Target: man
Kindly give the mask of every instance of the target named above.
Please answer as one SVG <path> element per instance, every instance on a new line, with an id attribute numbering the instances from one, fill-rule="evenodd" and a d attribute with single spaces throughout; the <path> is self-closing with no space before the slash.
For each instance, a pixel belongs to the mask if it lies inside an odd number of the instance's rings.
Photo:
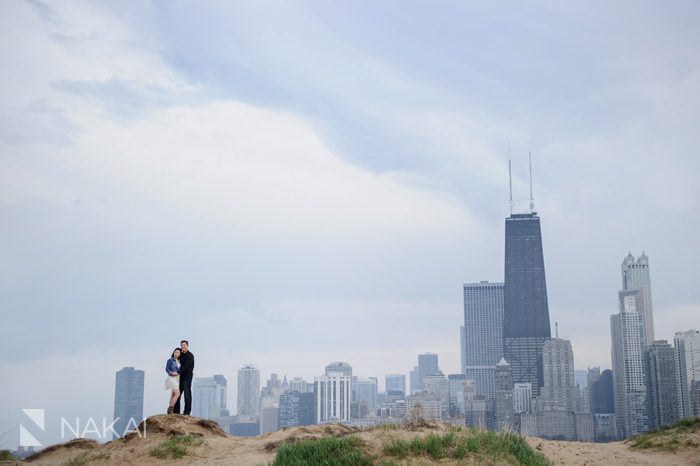
<path id="1" fill-rule="evenodd" d="M 182 340 L 180 344 L 181 351 L 180 360 L 180 370 L 179 368 L 180 379 L 179 386 L 180 394 L 174 406 L 173 413 L 180 414 L 180 400 L 184 394 L 185 401 L 183 415 L 190 415 L 192 402 L 192 392 L 191 387 L 193 378 L 194 360 L 194 356 L 189 350 L 189 345 L 187 340 Z"/>

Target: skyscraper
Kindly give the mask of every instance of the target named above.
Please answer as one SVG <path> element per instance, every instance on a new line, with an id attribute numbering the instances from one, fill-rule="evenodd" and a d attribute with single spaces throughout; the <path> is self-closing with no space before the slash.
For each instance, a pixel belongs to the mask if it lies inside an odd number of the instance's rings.
<path id="1" fill-rule="evenodd" d="M 337 361 L 331 363 L 325 367 L 325 375 L 329 375 L 332 373 L 340 373 L 351 378 L 352 378 L 352 367 L 346 362 Z"/>
<path id="2" fill-rule="evenodd" d="M 540 219 L 535 212 L 521 214 L 512 214 L 505 221 L 505 265 L 503 335 L 504 339 L 504 357 L 511 364 L 514 383 L 532 383 L 533 396 L 537 396 L 543 383 L 542 352 L 543 344 L 551 337 L 543 254 Z"/>
<path id="3" fill-rule="evenodd" d="M 589 388 L 590 392 L 590 409 L 593 414 L 615 414 L 613 374 L 610 369 L 606 369 L 591 380 Z"/>
<path id="4" fill-rule="evenodd" d="M 643 327 L 644 333 L 644 346 L 651 344 L 654 339 L 654 330 L 651 288 L 649 270 L 649 260 L 643 251 L 639 258 L 635 260 L 630 251 L 623 261 L 621 266 L 622 280 L 622 291 L 641 290 L 641 300 L 639 312 Z"/>
<path id="5" fill-rule="evenodd" d="M 643 345 L 644 335 L 641 317 L 638 310 L 641 302 L 641 292 L 637 290 L 619 292 L 620 313 L 611 316 L 612 359 L 614 386 L 614 403 L 619 426 L 619 433 L 625 438 L 644 432 L 648 429 L 648 419 L 643 359 L 644 349 Z"/>
<path id="6" fill-rule="evenodd" d="M 134 430 L 143 419 L 144 375 L 144 370 L 136 370 L 132 367 L 125 367 L 121 370 L 116 372 L 115 383 L 114 414 L 115 424 L 114 422 L 115 439 L 123 435 L 130 430 Z"/>
<path id="7" fill-rule="evenodd" d="M 215 375 L 212 377 L 198 377 L 194 379 L 193 386 L 193 416 L 205 419 L 214 419 L 228 415 L 228 410 L 226 409 L 227 391 L 227 383 L 226 378 L 222 375 Z"/>
<path id="8" fill-rule="evenodd" d="M 330 421 L 350 421 L 351 382 L 351 376 L 347 375 L 345 370 L 341 368 L 337 371 L 330 370 L 326 369 L 326 375 L 314 378 L 314 392 L 316 403 L 316 423 L 322 423 Z"/>
<path id="9" fill-rule="evenodd" d="M 676 375 L 675 353 L 673 348 L 664 339 L 653 342 L 645 348 L 644 358 L 647 393 L 647 400 L 649 415 L 649 427 L 653 429 L 666 425 L 670 425 L 678 421 L 678 395 Z"/>
<path id="10" fill-rule="evenodd" d="M 495 377 L 496 383 L 495 409 L 496 413 L 496 429 L 499 431 L 511 431 L 515 428 L 514 415 L 514 388 L 512 380 L 512 370 L 510 365 L 502 358 L 496 367 Z"/>
<path id="11" fill-rule="evenodd" d="M 539 403 L 541 410 L 550 411 L 565 411 L 570 413 L 578 411 L 580 393 L 575 381 L 574 358 L 572 347 L 569 340 L 554 338 L 545 342 L 543 346 L 543 372 L 544 384 L 542 388 Z"/>
<path id="12" fill-rule="evenodd" d="M 279 428 L 283 428 L 293 426 L 300 426 L 315 424 L 314 409 L 314 396 L 313 392 L 303 393 L 296 391 L 289 391 L 281 394 L 279 405 Z"/>
<path id="13" fill-rule="evenodd" d="M 468 379 L 475 380 L 477 393 L 481 396 L 491 399 L 495 398 L 495 375 L 496 365 L 501 359 L 503 355 L 503 313 L 504 285 L 500 283 L 491 283 L 485 281 L 463 285 L 464 313 L 464 348 L 462 356 L 464 363 L 463 370 Z"/>
<path id="14" fill-rule="evenodd" d="M 679 415 L 681 419 L 687 419 L 693 417 L 693 410 L 690 398 L 690 392 L 693 386 L 693 381 L 700 381 L 700 332 L 696 330 L 687 330 L 689 331 L 675 333 L 674 338 L 674 344 L 677 368 L 677 378 L 679 409 Z"/>
<path id="15" fill-rule="evenodd" d="M 376 378 L 364 378 L 354 377 L 352 383 L 352 401 L 362 401 L 366 403 L 368 413 L 374 413 L 377 407 L 378 388 Z"/>
<path id="16" fill-rule="evenodd" d="M 260 371 L 251 364 L 247 364 L 238 370 L 238 377 L 237 412 L 238 416 L 247 416 L 254 417 L 259 414 L 260 376 Z"/>
<path id="17" fill-rule="evenodd" d="M 405 375 L 401 374 L 387 374 L 385 377 L 385 392 L 394 391 L 402 391 L 406 396 L 406 379 Z"/>

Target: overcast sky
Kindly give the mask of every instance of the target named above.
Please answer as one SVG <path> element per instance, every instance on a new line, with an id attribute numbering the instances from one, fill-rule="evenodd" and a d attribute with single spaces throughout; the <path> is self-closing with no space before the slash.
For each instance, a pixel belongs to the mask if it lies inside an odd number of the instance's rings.
<path id="1" fill-rule="evenodd" d="M 674 332 L 700 327 L 699 233 L 700 2 L 373 2 L 197 2 L 177 1 L 51 2 L 6 0 L 0 6 L 0 296 L 4 351 L 0 364 L 0 447 L 16 448 L 21 408 L 47 408 L 47 425 L 59 416 L 112 417 L 115 371 L 129 365 L 146 370 L 145 415 L 165 411 L 164 362 L 182 337 L 190 340 L 198 376 L 227 375 L 230 407 L 235 412 L 236 370 L 247 362 L 258 366 L 265 381 L 272 372 L 311 379 L 333 360 L 347 361 L 362 378 L 400 372 L 408 375 L 420 352 L 437 352 L 444 373 L 459 372 L 459 326 L 463 320 L 462 283 L 484 280 L 503 281 L 504 218 L 508 215 L 508 142 L 512 148 L 514 190 L 519 211 L 528 208 L 527 152 L 532 150 L 536 207 L 541 215 L 551 322 L 559 321 L 560 336 L 571 339 L 577 368 L 610 367 L 609 315 L 616 313 L 621 263 L 628 251 L 650 257 L 656 338 L 672 339 Z"/>

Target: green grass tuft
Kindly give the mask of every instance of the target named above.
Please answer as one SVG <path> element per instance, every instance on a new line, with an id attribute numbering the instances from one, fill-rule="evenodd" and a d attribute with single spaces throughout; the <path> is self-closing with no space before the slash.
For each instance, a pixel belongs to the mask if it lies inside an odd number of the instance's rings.
<path id="1" fill-rule="evenodd" d="M 204 444 L 204 440 L 200 437 L 192 435 L 179 435 L 162 442 L 154 448 L 150 450 L 150 455 L 160 459 L 180 459 L 191 453 L 190 447 L 197 447 Z"/>
<path id="2" fill-rule="evenodd" d="M 663 426 L 657 429 L 644 433 L 638 435 L 628 440 L 631 448 L 640 449 L 652 449 L 669 452 L 676 452 L 683 448 L 694 448 L 699 445 L 690 435 L 700 430 L 700 418 L 684 419 L 672 425 Z"/>
<path id="3" fill-rule="evenodd" d="M 314 440 L 303 440 L 279 446 L 273 466 L 370 466 L 374 464 L 371 458 L 361 449 L 362 443 L 359 438 L 350 436 L 341 438 L 331 437 Z"/>

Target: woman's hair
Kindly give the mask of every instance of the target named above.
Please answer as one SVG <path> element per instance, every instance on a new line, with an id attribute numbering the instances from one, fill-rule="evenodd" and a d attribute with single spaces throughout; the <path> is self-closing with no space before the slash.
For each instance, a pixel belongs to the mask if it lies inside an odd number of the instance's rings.
<path id="1" fill-rule="evenodd" d="M 174 358 L 175 356 L 175 352 L 178 351 L 176 352 L 181 352 L 181 349 L 179 348 L 175 348 L 175 349 L 171 355 L 171 358 Z"/>

